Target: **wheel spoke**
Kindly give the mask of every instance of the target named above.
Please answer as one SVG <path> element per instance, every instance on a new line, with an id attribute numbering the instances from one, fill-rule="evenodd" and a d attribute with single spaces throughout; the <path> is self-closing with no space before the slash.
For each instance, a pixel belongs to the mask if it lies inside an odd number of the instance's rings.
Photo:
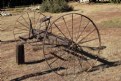
<path id="1" fill-rule="evenodd" d="M 72 15 L 72 42 L 73 40 L 73 13 Z"/>
<path id="2" fill-rule="evenodd" d="M 84 39 L 90 35 L 92 34 L 90 33 L 92 33 L 97 29 L 93 29 L 91 32 L 81 39 L 78 43 L 78 44 L 82 42 Z"/>
<path id="3" fill-rule="evenodd" d="M 83 33 L 89 24 L 91 22 L 89 21 L 81 32 L 78 36 L 77 38 L 77 42 L 79 40 L 80 36 L 82 36 Z"/>
<path id="4" fill-rule="evenodd" d="M 58 26 L 54 23 L 54 24 L 64 37 L 67 38 Z"/>
<path id="5" fill-rule="evenodd" d="M 76 43 L 81 30 L 82 18 L 82 14 L 81 17 L 79 27 L 78 32 L 76 38 Z"/>
<path id="6" fill-rule="evenodd" d="M 18 21 L 17 20 L 18 23 L 25 27 L 29 29 L 29 27 L 28 27 L 22 23 Z"/>
<path id="7" fill-rule="evenodd" d="M 43 22 L 40 22 L 40 18 L 41 14 L 39 12 L 39 17 L 37 19 L 35 27 L 37 28 L 37 26 L 39 22 L 41 24 Z M 39 30 L 40 28 L 41 27 L 38 28 Z M 41 25 L 40 24 L 40 26 L 41 26 Z"/>
<path id="8" fill-rule="evenodd" d="M 35 19 L 36 19 L 35 12 L 34 13 L 34 24 L 36 24 Z"/>
<path id="9" fill-rule="evenodd" d="M 71 39 L 72 39 L 71 34 L 67 25 L 65 19 L 63 15 L 62 18 L 64 22 L 66 28 L 68 32 Z"/>
<path id="10" fill-rule="evenodd" d="M 19 33 L 14 33 L 17 34 L 27 33 L 29 32 L 17 32 Z"/>
<path id="11" fill-rule="evenodd" d="M 67 61 L 65 59 L 61 57 L 54 53 L 52 53 L 50 54 L 57 58 L 63 61 Z"/>
<path id="12" fill-rule="evenodd" d="M 96 40 L 100 39 L 99 38 L 96 38 L 92 39 L 85 41 L 78 43 L 81 44 L 89 42 Z"/>
<path id="13" fill-rule="evenodd" d="M 29 25 L 29 24 L 23 16 L 24 15 L 20 16 L 23 18 L 25 22 Z"/>
<path id="14" fill-rule="evenodd" d="M 51 62 L 50 65 L 51 65 L 55 62 L 59 60 L 59 58 L 57 58 Z M 61 54 L 63 55 L 60 55 L 61 58 L 64 54 Z"/>
<path id="15" fill-rule="evenodd" d="M 29 31 L 26 29 L 20 28 L 18 27 L 14 27 L 21 30 L 24 30 Z"/>

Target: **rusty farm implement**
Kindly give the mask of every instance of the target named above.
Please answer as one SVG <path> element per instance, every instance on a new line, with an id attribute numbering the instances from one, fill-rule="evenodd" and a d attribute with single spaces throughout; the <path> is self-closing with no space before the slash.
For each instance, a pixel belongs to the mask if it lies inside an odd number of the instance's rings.
<path id="1" fill-rule="evenodd" d="M 100 51 L 106 47 L 102 46 L 101 45 L 101 39 L 99 31 L 94 22 L 89 18 L 88 17 L 78 13 L 69 13 L 62 16 L 51 22 L 51 16 L 46 16 L 43 14 L 39 12 L 33 12 L 26 12 L 17 19 L 16 22 L 13 32 L 14 34 L 15 40 L 17 43 L 17 59 L 19 64 L 22 63 L 24 63 L 24 45 L 25 47 L 27 43 L 28 44 L 33 47 L 33 52 L 38 50 L 42 50 L 45 58 L 53 57 L 49 60 L 46 60 L 47 63 L 50 68 L 51 69 L 58 68 L 59 71 L 53 71 L 57 74 L 64 77 L 64 78 L 68 79 L 69 78 L 73 78 L 70 80 L 74 80 L 77 76 L 83 72 L 91 70 L 92 68 L 100 63 L 102 63 L 106 65 L 114 65 L 114 62 L 111 62 L 101 57 L 100 56 Z"/>

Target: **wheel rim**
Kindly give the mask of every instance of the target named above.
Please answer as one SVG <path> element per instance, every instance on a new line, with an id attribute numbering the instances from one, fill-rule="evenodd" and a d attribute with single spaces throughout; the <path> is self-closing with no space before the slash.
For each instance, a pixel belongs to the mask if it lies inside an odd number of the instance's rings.
<path id="1" fill-rule="evenodd" d="M 77 13 L 71 13 L 62 16 L 55 20 L 47 31 L 45 35 L 45 37 L 43 43 L 43 50 L 45 58 L 51 57 L 55 57 L 54 59 L 50 60 L 46 60 L 46 61 L 48 65 L 51 69 L 59 67 L 57 68 L 60 70 L 62 68 L 66 70 L 59 71 L 55 71 L 55 73 L 61 76 L 62 76 L 63 79 L 71 81 L 74 81 L 77 77 L 78 76 L 84 72 L 86 72 L 90 70 L 96 63 L 96 60 L 93 60 L 86 57 L 77 53 L 72 54 L 68 54 L 71 53 L 63 50 L 66 49 L 62 46 L 58 47 L 55 46 L 61 42 L 58 42 L 59 37 L 61 37 L 63 38 L 61 43 L 63 43 L 67 40 L 71 40 L 70 41 L 75 43 L 81 47 L 81 49 L 85 51 L 93 54 L 96 55 L 100 53 L 100 49 L 96 50 L 92 50 L 92 48 L 96 47 L 100 47 L 101 45 L 101 40 L 99 32 L 96 26 L 92 20 L 85 16 Z M 49 39 L 49 35 L 51 34 L 55 34 L 53 35 L 58 36 L 53 40 L 54 39 Z M 46 48 L 47 43 L 48 44 L 51 46 L 48 48 Z M 75 56 L 74 54 L 81 56 L 79 57 Z M 86 60 L 82 59 L 85 58 L 86 58 Z M 73 43 L 72 46 L 73 47 L 74 47 Z M 52 33 L 47 33 L 50 32 Z M 73 49 L 72 47 L 71 49 Z"/>

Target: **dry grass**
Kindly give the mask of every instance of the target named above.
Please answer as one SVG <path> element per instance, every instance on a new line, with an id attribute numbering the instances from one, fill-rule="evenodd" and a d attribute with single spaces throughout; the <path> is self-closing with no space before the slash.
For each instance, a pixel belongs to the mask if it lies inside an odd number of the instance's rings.
<path id="1" fill-rule="evenodd" d="M 70 3 L 70 5 L 73 5 L 75 10 L 76 11 L 68 12 L 67 13 L 73 13 L 71 12 L 80 13 L 86 15 L 93 19 L 94 21 L 97 25 L 100 30 L 101 35 L 102 39 L 102 45 L 106 46 L 107 48 L 103 50 L 101 55 L 112 61 L 121 60 L 121 43 L 120 45 L 121 39 L 121 27 L 121 18 L 120 20 L 121 14 L 121 5 L 111 4 L 101 4 L 103 5 L 97 4 L 89 4 L 91 5 L 75 3 Z M 45 62 L 34 64 L 18 65 L 16 64 L 15 47 L 15 43 L 11 43 L 9 44 L 1 44 L 0 47 L 0 52 L 1 50 L 0 57 L 1 62 L 0 66 L 2 70 L 0 70 L 1 76 L 0 74 L 1 81 L 9 81 L 12 79 L 19 78 L 20 80 L 23 76 L 24 81 L 59 81 L 57 78 L 59 77 L 53 73 L 49 73 L 51 74 L 41 76 L 41 72 L 42 72 L 49 69 Z M 98 81 L 96 80 L 105 81 L 121 81 L 121 70 L 120 72 L 121 66 L 115 66 L 117 67 L 113 67 L 102 70 L 100 70 L 89 73 L 89 79 L 86 80 L 86 79 L 83 81 Z M 0 17 L 0 19 L 3 21 L 0 24 L 2 31 L 0 29 L 0 39 L 6 40 L 11 39 L 13 39 L 13 34 L 11 30 L 13 29 L 15 21 L 20 15 L 21 14 L 17 14 L 10 17 Z M 43 54 L 40 52 L 33 54 L 30 50 L 30 53 L 28 53 L 26 59 L 30 60 L 32 59 L 36 60 L 41 59 L 43 59 Z M 48 13 L 44 13 L 44 14 L 53 16 L 53 20 L 59 16 L 66 13 L 64 13 L 54 14 Z M 13 11 L 13 13 L 18 12 L 19 12 L 19 9 Z M 76 80 L 79 81 L 80 81 L 81 78 L 80 77 Z M 3 29 L 7 29 L 5 30 L 3 32 Z M 62 81 L 61 78 L 60 81 Z"/>
<path id="2" fill-rule="evenodd" d="M 104 21 L 101 22 L 102 26 L 106 27 L 110 27 L 114 28 L 117 27 L 115 28 L 121 27 L 121 18 L 111 18 L 111 19 Z"/>

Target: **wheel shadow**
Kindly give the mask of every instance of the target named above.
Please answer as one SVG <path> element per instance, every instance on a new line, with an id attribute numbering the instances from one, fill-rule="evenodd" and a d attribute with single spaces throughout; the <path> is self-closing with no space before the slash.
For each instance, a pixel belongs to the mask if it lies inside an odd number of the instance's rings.
<path id="1" fill-rule="evenodd" d="M 113 63 L 115 64 L 112 65 L 102 64 L 95 66 L 90 70 L 88 71 L 91 72 L 96 71 L 102 69 L 104 69 L 117 66 L 121 65 L 121 61 L 114 61 Z"/>
<path id="2" fill-rule="evenodd" d="M 33 73 L 21 76 L 22 77 L 18 77 L 11 80 L 9 81 L 20 81 L 30 78 L 38 76 L 40 76 L 52 73 L 55 71 L 59 71 L 67 69 L 63 67 L 59 67 L 49 70 L 41 72 Z M 121 61 L 116 61 L 114 65 L 110 65 L 110 66 L 105 64 L 101 64 L 97 66 L 95 66 L 90 70 L 87 72 L 93 72 L 98 70 L 112 67 L 116 66 L 121 65 Z"/>
<path id="3" fill-rule="evenodd" d="M 9 81 L 21 81 L 32 77 L 45 75 L 48 74 L 53 73 L 51 72 L 58 71 L 66 69 L 62 67 L 57 67 L 59 68 L 56 68 L 49 70 L 41 72 L 34 73 L 26 75 L 20 76 L 22 77 L 15 78 Z"/>
<path id="4" fill-rule="evenodd" d="M 40 59 L 42 60 L 37 60 L 26 62 L 23 63 L 27 65 L 31 64 L 35 64 L 45 62 L 46 60 L 50 60 L 54 58 L 55 57 L 47 57 L 49 58 Z"/>
<path id="5" fill-rule="evenodd" d="M 33 73 L 25 75 L 15 78 L 9 81 L 20 81 L 33 77 L 45 75 L 55 72 L 67 69 L 63 67 L 58 67 L 50 70 L 48 70 L 41 72 Z M 103 63 L 96 66 L 92 67 L 92 69 L 87 72 L 93 72 L 98 70 L 112 67 L 121 65 L 121 61 L 115 61 L 114 62 L 110 62 L 111 64 L 104 63 L 106 64 Z M 34 64 L 44 62 L 44 61 L 53 59 L 55 57 L 47 57 L 49 58 L 38 60 L 39 61 L 25 62 L 25 64 Z M 91 54 L 86 53 L 88 52 L 82 52 L 88 56 L 89 55 Z M 91 57 L 92 57 L 92 56 L 91 55 Z"/>

